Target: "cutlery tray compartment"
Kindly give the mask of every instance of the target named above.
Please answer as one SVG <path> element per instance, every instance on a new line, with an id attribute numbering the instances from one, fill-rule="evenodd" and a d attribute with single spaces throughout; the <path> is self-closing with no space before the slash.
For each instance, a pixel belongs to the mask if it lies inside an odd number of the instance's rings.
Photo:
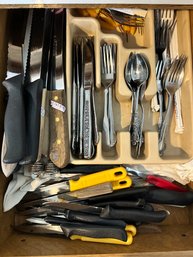
<path id="1" fill-rule="evenodd" d="M 98 127 L 100 137 L 95 156 L 89 160 L 75 158 L 71 154 L 71 163 L 76 164 L 118 164 L 123 163 L 138 164 L 142 162 L 145 164 L 178 163 L 186 162 L 193 157 L 193 126 L 192 118 L 193 106 L 191 103 L 193 99 L 192 82 L 192 69 L 189 14 L 188 11 L 177 11 L 177 19 L 178 41 L 179 54 L 186 54 L 188 58 L 185 68 L 185 75 L 182 87 L 182 113 L 185 129 L 183 134 L 177 134 L 174 132 L 175 124 L 175 118 L 173 114 L 169 133 L 166 139 L 167 147 L 163 157 L 159 157 L 157 124 L 159 113 L 153 113 L 151 109 L 151 100 L 156 93 L 157 89 L 156 80 L 156 70 L 155 72 L 156 62 L 154 32 L 154 15 L 152 10 L 148 10 L 143 34 L 137 33 L 133 39 L 129 38 L 128 42 L 124 42 L 118 34 L 108 33 L 103 32 L 97 19 L 90 17 L 80 17 L 73 10 L 68 10 L 67 17 L 67 92 L 68 109 L 69 129 L 71 132 L 71 119 L 72 77 L 72 43 L 74 37 L 88 35 L 94 37 L 95 63 L 95 97 Z M 124 71 L 125 65 L 131 52 L 143 54 L 149 62 L 150 68 L 150 75 L 143 102 L 145 110 L 144 135 L 144 150 L 142 155 L 137 160 L 134 156 L 131 148 L 129 127 L 131 116 L 131 92 L 127 86 L 124 77 Z M 117 61 L 116 80 L 113 87 L 114 91 L 113 108 L 114 114 L 115 128 L 117 135 L 117 142 L 114 148 L 107 152 L 103 150 L 102 143 L 102 128 L 104 100 L 103 92 L 104 88 L 101 84 L 100 63 L 100 45 L 104 42 L 117 44 Z M 186 40 L 181 40 L 186 37 Z"/>

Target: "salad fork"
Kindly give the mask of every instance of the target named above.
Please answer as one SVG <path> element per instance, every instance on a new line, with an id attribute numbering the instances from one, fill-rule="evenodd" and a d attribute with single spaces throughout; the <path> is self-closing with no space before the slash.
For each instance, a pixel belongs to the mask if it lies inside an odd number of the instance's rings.
<path id="1" fill-rule="evenodd" d="M 112 101 L 113 94 L 112 90 L 112 85 L 114 84 L 116 76 L 116 44 L 109 44 L 105 43 L 100 47 L 101 59 L 101 82 L 104 88 L 104 106 L 103 127 L 103 131 L 104 145 L 107 147 L 113 147 L 116 143 L 116 134 L 114 126 L 113 104 Z"/>

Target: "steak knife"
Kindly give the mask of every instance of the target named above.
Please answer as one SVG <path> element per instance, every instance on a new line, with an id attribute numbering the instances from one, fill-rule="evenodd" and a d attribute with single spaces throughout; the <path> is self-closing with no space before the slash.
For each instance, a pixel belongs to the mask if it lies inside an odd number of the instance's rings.
<path id="1" fill-rule="evenodd" d="M 58 12 L 56 9 L 54 16 L 53 39 L 53 49 L 51 59 L 51 73 L 52 73 L 50 97 L 50 113 L 49 117 L 50 131 L 50 147 L 49 145 L 50 154 L 49 155 L 51 160 L 57 167 L 62 168 L 66 166 L 69 162 L 70 155 L 69 144 L 68 124 L 67 113 L 67 108 L 65 82 L 64 57 L 65 37 L 65 25 L 66 27 L 65 18 L 65 12 L 60 10 Z"/>

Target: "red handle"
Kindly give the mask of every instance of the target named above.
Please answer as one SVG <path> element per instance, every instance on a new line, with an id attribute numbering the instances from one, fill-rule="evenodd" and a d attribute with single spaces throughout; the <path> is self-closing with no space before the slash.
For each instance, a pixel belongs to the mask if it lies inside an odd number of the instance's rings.
<path id="1" fill-rule="evenodd" d="M 147 182 L 156 186 L 160 188 L 162 188 L 175 191 L 183 192 L 187 192 L 188 190 L 173 183 L 162 178 L 152 175 L 148 175 L 146 178 L 146 180 Z"/>

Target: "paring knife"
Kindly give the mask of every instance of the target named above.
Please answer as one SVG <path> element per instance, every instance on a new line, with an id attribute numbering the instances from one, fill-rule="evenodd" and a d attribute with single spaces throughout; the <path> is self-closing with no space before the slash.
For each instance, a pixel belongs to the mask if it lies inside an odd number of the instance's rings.
<path id="1" fill-rule="evenodd" d="M 62 212 L 58 212 L 54 209 L 53 212 L 51 208 L 47 209 L 48 208 L 39 207 L 41 208 L 36 208 L 30 209 L 26 211 L 20 212 L 15 215 L 15 224 L 16 226 L 27 222 L 32 223 L 40 224 L 41 221 L 45 221 L 50 223 L 59 225 L 63 223 L 63 221 L 66 222 L 66 220 L 73 222 L 73 221 L 78 222 L 82 222 L 92 224 L 109 226 L 113 226 L 117 227 L 122 228 L 126 231 L 131 231 L 131 227 L 125 222 L 121 220 L 107 219 L 100 218 L 98 215 L 92 214 L 82 213 L 84 212 L 73 211 L 67 210 Z M 132 228 L 133 233 L 136 232 Z"/>
<path id="2" fill-rule="evenodd" d="M 52 58 L 51 66 L 52 78 L 52 82 L 50 90 L 50 114 L 49 118 L 50 128 L 50 153 L 49 155 L 51 160 L 57 167 L 62 168 L 66 166 L 69 162 L 70 155 L 69 152 L 69 141 L 68 128 L 67 109 L 66 92 L 66 88 L 64 74 L 65 73 L 64 66 L 64 62 L 63 49 L 65 46 L 65 25 L 66 27 L 65 18 L 65 14 L 64 10 L 56 10 L 54 16 L 53 38 L 52 53 L 51 60 Z"/>
<path id="3" fill-rule="evenodd" d="M 61 226 L 53 225 L 53 220 L 55 224 L 56 224 L 56 220 L 59 220 L 56 218 L 52 217 L 49 217 L 45 218 L 31 218 L 30 222 L 34 221 L 35 224 L 40 224 L 43 228 L 45 224 L 49 226 L 51 222 L 51 227 L 48 227 L 51 234 L 63 234 L 68 238 L 73 235 L 86 236 L 93 238 L 113 238 L 118 239 L 122 241 L 127 241 L 127 235 L 126 231 L 122 228 L 110 226 L 99 225 L 86 223 L 76 222 L 75 221 L 71 222 L 63 219 L 62 223 L 59 225 Z"/>
<path id="4" fill-rule="evenodd" d="M 75 202 L 70 202 L 54 203 L 51 202 L 44 205 L 47 208 L 51 207 L 52 209 L 57 208 L 57 211 L 63 212 L 61 211 L 66 209 L 83 212 L 93 214 L 98 214 L 101 218 L 112 219 L 118 219 L 123 220 L 126 222 L 142 222 L 149 223 L 153 222 L 158 223 L 163 221 L 167 217 L 169 213 L 168 212 L 164 210 L 158 211 L 150 211 L 128 208 L 130 209 L 115 209 L 109 206 L 107 206 L 104 208 L 95 206 L 91 206 Z"/>
<path id="5" fill-rule="evenodd" d="M 65 194 L 65 192 L 67 192 L 66 185 L 66 181 L 55 183 L 49 184 L 51 185 L 42 186 L 38 189 L 32 193 L 30 193 L 30 195 L 31 199 L 35 200 L 36 199 L 41 199 L 47 197 L 53 196 L 59 194 L 59 198 L 61 199 L 65 199 L 69 197 L 71 197 L 78 200 L 79 199 L 88 199 L 88 198 L 113 192 L 115 190 L 119 190 L 125 188 L 127 188 L 131 186 L 131 180 L 129 176 L 126 176 L 126 177 L 120 180 L 110 182 L 100 183 L 96 185 L 83 188 L 78 190 L 74 190 L 69 192 Z"/>
<path id="6" fill-rule="evenodd" d="M 65 235 L 65 237 L 72 239 L 70 240 L 74 240 L 78 239 L 84 241 L 96 242 L 107 243 L 118 244 L 129 245 L 133 242 L 133 237 L 131 233 L 127 233 L 123 229 L 111 227 L 107 229 L 103 229 L 105 228 L 105 226 L 93 225 L 89 225 L 83 226 L 83 223 L 74 223 L 68 222 L 64 225 L 59 226 L 55 225 L 55 226 L 49 224 L 44 221 L 43 220 L 43 224 L 37 225 L 28 225 L 26 224 L 15 227 L 15 229 L 22 232 L 40 234 L 50 234 Z"/>

